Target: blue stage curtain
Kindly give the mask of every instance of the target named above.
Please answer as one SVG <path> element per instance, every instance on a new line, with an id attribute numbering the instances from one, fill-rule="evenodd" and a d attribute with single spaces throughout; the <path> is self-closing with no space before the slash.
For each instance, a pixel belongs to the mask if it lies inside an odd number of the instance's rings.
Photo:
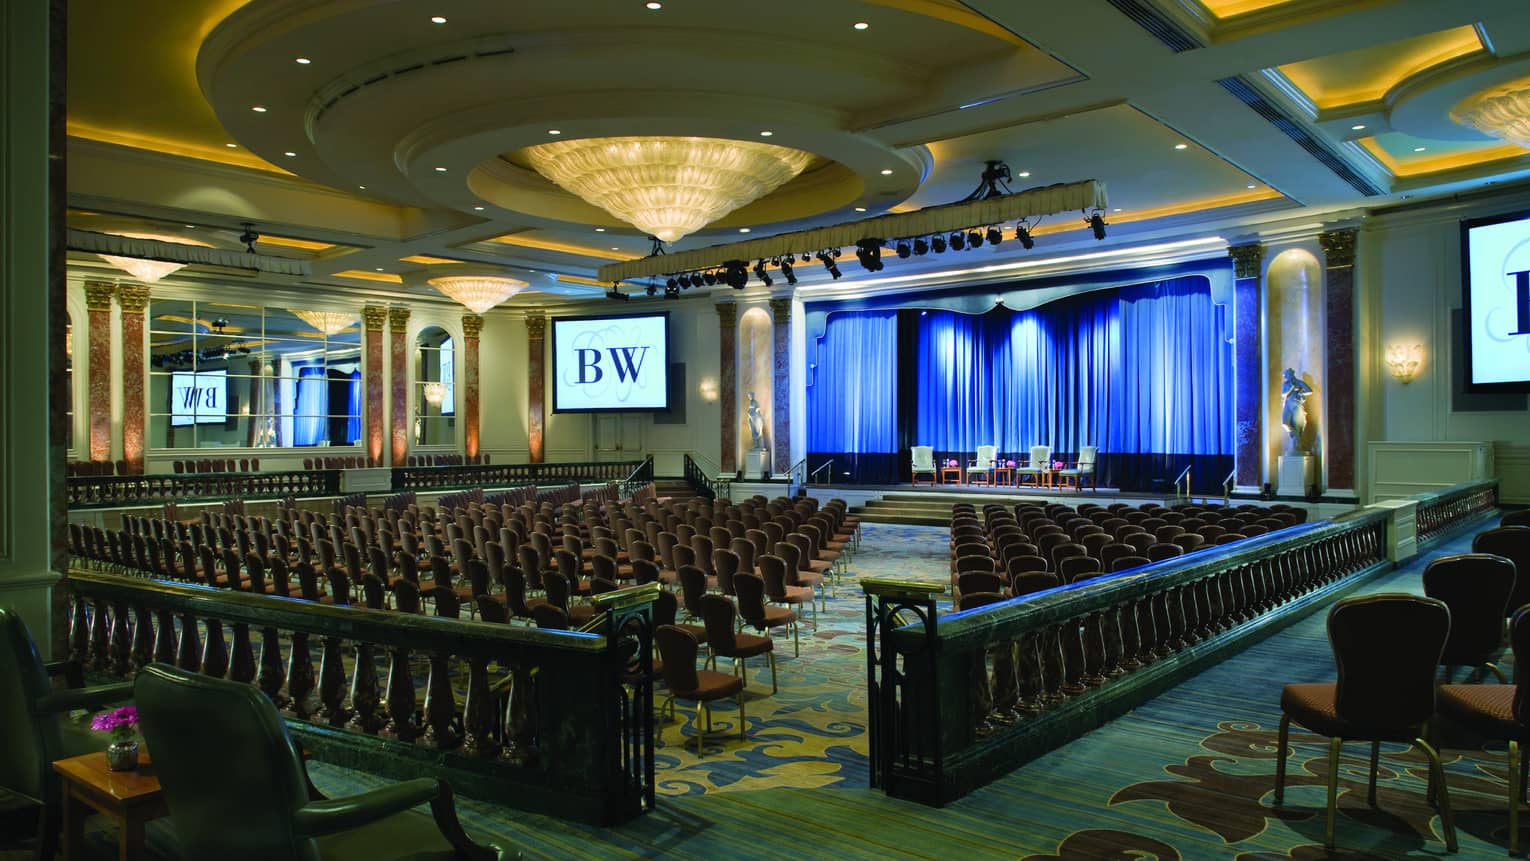
<path id="1" fill-rule="evenodd" d="M 324 441 L 328 412 L 328 383 L 323 366 L 305 366 L 300 368 L 296 389 L 293 444 L 297 446 L 314 446 Z"/>
<path id="2" fill-rule="evenodd" d="M 897 456 L 897 311 L 847 311 L 830 315 L 807 393 L 809 470 L 816 469 L 832 458 L 835 480 L 848 479 L 864 483 L 889 483 L 896 480 Z"/>
<path id="3" fill-rule="evenodd" d="M 1000 308 L 979 316 L 943 311 L 921 312 L 918 329 L 916 444 L 933 445 L 939 458 L 957 458 L 964 466 L 979 445 L 997 445 L 1002 459 L 1023 460 L 1032 445 L 1051 445 L 1057 460 L 1072 461 L 1081 445 L 1097 445 L 1102 453 L 1099 481 L 1127 489 L 1148 489 L 1192 463 L 1203 488 L 1221 479 L 1214 471 L 1230 467 L 1232 448 L 1232 352 L 1222 335 L 1219 315 L 1204 277 L 1185 277 L 1067 298 L 1023 313 Z"/>
<path id="4" fill-rule="evenodd" d="M 348 444 L 355 444 L 361 439 L 361 417 L 363 393 L 361 372 L 357 369 L 351 373 L 349 386 L 347 435 L 346 440 Z"/>

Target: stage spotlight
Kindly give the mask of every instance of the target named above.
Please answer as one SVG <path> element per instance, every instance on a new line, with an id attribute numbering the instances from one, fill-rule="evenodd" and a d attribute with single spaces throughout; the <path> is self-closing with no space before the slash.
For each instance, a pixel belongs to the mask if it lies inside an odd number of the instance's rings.
<path id="1" fill-rule="evenodd" d="M 812 258 L 808 252 L 803 252 L 801 256 L 801 262 L 806 263 L 810 262 Z"/>
<path id="2" fill-rule="evenodd" d="M 880 258 L 883 239 L 865 238 L 856 243 L 856 255 L 863 268 L 870 273 L 880 271 L 885 267 Z"/>
<path id="3" fill-rule="evenodd" d="M 838 280 L 842 275 L 829 251 L 821 251 L 817 256 L 833 280 Z"/>
<path id="4" fill-rule="evenodd" d="M 937 235 L 931 238 L 930 243 L 931 250 L 937 254 L 944 253 L 947 249 L 947 244 L 946 240 L 943 236 Z"/>
<path id="5" fill-rule="evenodd" d="M 968 249 L 975 249 L 979 247 L 983 244 L 984 240 L 983 234 L 975 230 L 967 232 L 966 239 Z"/>
<path id="6" fill-rule="evenodd" d="M 706 286 L 715 286 L 717 283 L 717 277 L 715 273 L 709 270 L 696 276 L 701 278 Z"/>
<path id="7" fill-rule="evenodd" d="M 930 250 L 929 243 L 923 238 L 918 238 L 913 241 L 913 254 L 917 256 L 924 256 Z"/>
<path id="8" fill-rule="evenodd" d="M 1028 228 L 1023 223 L 1016 226 L 1016 234 L 1015 238 L 1020 242 L 1025 249 L 1029 250 L 1033 248 L 1035 243 Z"/>
<path id="9" fill-rule="evenodd" d="M 990 226 L 986 232 L 986 239 L 989 245 L 997 245 L 1001 243 L 1003 239 L 1003 234 L 1001 229 L 996 226 Z"/>
<path id="10" fill-rule="evenodd" d="M 748 281 L 748 266 L 743 260 L 729 260 L 724 265 L 724 270 L 719 279 L 728 286 L 740 290 L 746 288 Z"/>
<path id="11" fill-rule="evenodd" d="M 676 278 L 668 278 L 665 284 L 666 293 L 673 293 L 678 291 L 678 284 Z"/>
<path id="12" fill-rule="evenodd" d="M 753 270 L 755 274 L 766 287 L 772 286 L 773 280 L 766 269 L 765 261 L 762 259 L 757 262 Z"/>
<path id="13" fill-rule="evenodd" d="M 657 285 L 650 283 L 646 288 L 646 292 L 647 296 L 651 297 L 657 294 Z"/>
<path id="14" fill-rule="evenodd" d="M 678 277 L 678 283 L 681 289 L 689 289 L 691 285 L 691 280 L 688 274 L 683 274 Z"/>
<path id="15" fill-rule="evenodd" d="M 912 251 L 908 240 L 901 240 L 896 243 L 896 254 L 901 259 L 906 259 L 911 255 Z"/>
<path id="16" fill-rule="evenodd" d="M 1096 240 L 1103 240 L 1106 236 L 1105 230 L 1107 223 L 1103 221 L 1102 213 L 1096 212 L 1085 221 L 1091 229 Z"/>
<path id="17" fill-rule="evenodd" d="M 799 282 L 794 273 L 793 266 L 791 260 L 792 255 L 789 255 L 781 260 L 780 266 L 781 272 L 789 285 L 794 286 Z"/>
<path id="18" fill-rule="evenodd" d="M 952 251 L 960 251 L 964 250 L 966 241 L 964 236 L 960 231 L 950 234 L 947 244 Z"/>
<path id="19" fill-rule="evenodd" d="M 627 294 L 620 292 L 613 287 L 611 290 L 606 293 L 606 298 L 614 300 L 624 301 L 628 301 L 629 297 Z"/>

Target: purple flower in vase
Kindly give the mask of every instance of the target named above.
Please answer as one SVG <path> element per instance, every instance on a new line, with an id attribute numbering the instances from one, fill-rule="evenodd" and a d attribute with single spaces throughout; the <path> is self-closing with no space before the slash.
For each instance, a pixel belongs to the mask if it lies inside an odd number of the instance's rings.
<path id="1" fill-rule="evenodd" d="M 1017 464 L 1015 460 L 1011 459 L 1005 462 L 1006 467 L 1011 469 L 1015 468 Z"/>
<path id="2" fill-rule="evenodd" d="M 948 459 L 947 464 L 948 467 L 954 468 L 958 466 L 958 460 L 954 459 Z"/>
<path id="3" fill-rule="evenodd" d="M 1058 460 L 1053 462 L 1052 467 L 1055 470 L 1059 470 L 1064 469 L 1065 465 L 1063 461 Z"/>
<path id="4" fill-rule="evenodd" d="M 135 729 L 138 722 L 138 714 L 134 706 L 126 706 L 97 714 L 92 718 L 90 726 L 93 731 L 110 732 L 114 741 L 121 742 L 131 741 L 135 734 Z"/>

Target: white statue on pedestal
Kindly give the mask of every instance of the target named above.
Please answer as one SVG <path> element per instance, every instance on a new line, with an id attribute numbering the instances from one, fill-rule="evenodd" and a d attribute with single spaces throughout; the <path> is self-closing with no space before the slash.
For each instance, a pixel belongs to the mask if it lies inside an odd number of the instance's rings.
<path id="1" fill-rule="evenodd" d="M 749 403 L 747 413 L 747 418 L 751 435 L 751 450 L 762 450 L 766 448 L 763 433 L 763 418 L 754 394 L 749 392 Z"/>
<path id="2" fill-rule="evenodd" d="M 1303 437 L 1308 421 L 1306 400 L 1314 394 L 1312 387 L 1297 377 L 1293 369 L 1288 368 L 1284 371 L 1281 389 L 1283 404 L 1281 423 L 1289 438 L 1291 454 L 1305 453 Z"/>

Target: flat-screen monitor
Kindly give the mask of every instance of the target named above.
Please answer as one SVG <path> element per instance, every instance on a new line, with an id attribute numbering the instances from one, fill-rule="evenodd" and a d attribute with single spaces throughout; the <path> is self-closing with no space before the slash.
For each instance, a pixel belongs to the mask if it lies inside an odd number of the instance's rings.
<path id="1" fill-rule="evenodd" d="M 668 410 L 668 312 L 557 318 L 551 320 L 553 412 L 603 412 Z"/>
<path id="2" fill-rule="evenodd" d="M 186 426 L 194 424 L 222 424 L 226 422 L 229 411 L 227 401 L 227 383 L 225 370 L 211 370 L 199 372 L 178 372 L 172 374 L 171 385 L 170 422 L 172 426 Z"/>
<path id="3" fill-rule="evenodd" d="M 1462 221 L 1463 303 L 1466 320 L 1466 379 L 1468 391 L 1530 391 L 1530 211 Z"/>

